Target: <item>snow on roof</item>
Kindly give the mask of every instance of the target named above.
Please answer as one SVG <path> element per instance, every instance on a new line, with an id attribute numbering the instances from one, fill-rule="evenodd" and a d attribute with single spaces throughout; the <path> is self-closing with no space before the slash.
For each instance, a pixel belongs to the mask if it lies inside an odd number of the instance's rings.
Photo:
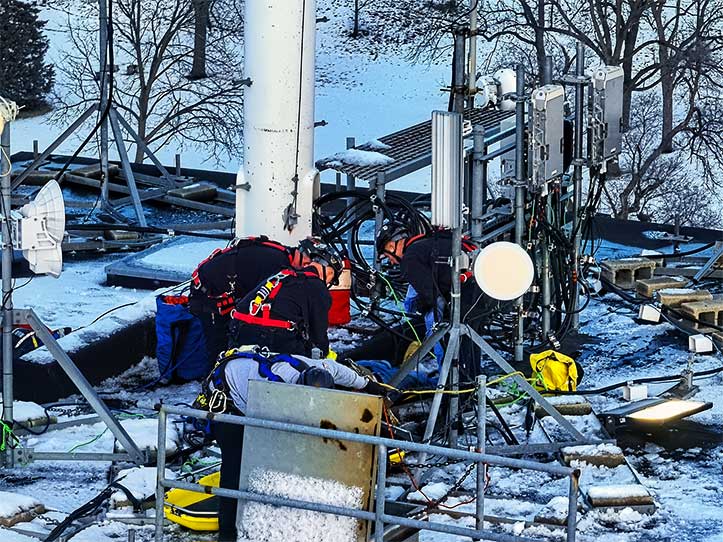
<path id="1" fill-rule="evenodd" d="M 337 542 L 353 542 L 357 540 L 357 520 L 352 518 L 250 502 L 244 505 L 241 521 L 243 535 L 240 533 L 239 542 L 277 542 L 291 540 L 302 540 L 310 542 L 318 542 L 330 540 Z M 249 476 L 249 490 L 253 492 L 305 501 L 359 509 L 362 505 L 363 492 L 361 487 L 348 486 L 334 480 L 323 479 L 261 469 L 257 469 Z"/>
<path id="2" fill-rule="evenodd" d="M 155 294 L 143 298 L 130 306 L 121 308 L 113 312 L 93 323 L 58 339 L 59 344 L 66 353 L 72 353 L 90 343 L 111 335 L 133 323 L 154 316 L 156 311 Z M 45 346 L 24 355 L 22 359 L 35 363 L 46 363 L 53 358 L 48 356 Z"/>
<path id="3" fill-rule="evenodd" d="M 392 148 L 391 146 L 384 143 L 377 139 L 373 139 L 359 146 L 366 147 L 373 150 L 387 150 Z"/>
<path id="4" fill-rule="evenodd" d="M 10 518 L 18 514 L 35 509 L 37 507 L 43 504 L 35 498 L 30 496 L 8 492 L 0 491 L 0 518 Z M 4 536 L 2 540 L 6 540 Z"/>
<path id="5" fill-rule="evenodd" d="M 156 487 L 156 479 L 157 471 L 156 467 L 145 467 L 141 466 L 128 469 L 123 469 L 119 471 L 115 481 L 127 488 L 136 499 L 142 501 L 155 493 Z M 111 505 L 116 505 L 119 503 L 127 503 L 128 498 L 122 490 L 118 489 L 112 494 L 110 499 Z M 173 480 L 176 478 L 175 473 L 166 468 L 165 474 L 165 478 Z"/>
<path id="6" fill-rule="evenodd" d="M 648 490 L 643 486 L 639 484 L 631 484 L 629 485 L 596 486 L 588 488 L 588 495 L 591 499 L 600 500 L 618 499 L 638 497 L 645 497 L 649 496 Z"/>
<path id="7" fill-rule="evenodd" d="M 340 167 L 344 165 L 369 166 L 386 165 L 394 162 L 394 159 L 381 153 L 373 151 L 368 151 L 357 149 L 349 149 L 335 154 L 330 157 L 332 159 L 326 164 L 331 167 Z"/>
<path id="8" fill-rule="evenodd" d="M 450 488 L 449 484 L 442 482 L 436 482 L 424 486 L 418 491 L 411 492 L 407 497 L 407 501 L 422 502 L 427 502 L 427 499 L 436 500 L 444 496 Z"/>
<path id="9" fill-rule="evenodd" d="M 139 263 L 150 268 L 167 270 L 186 274 L 190 277 L 191 273 L 195 270 L 199 263 L 209 256 L 215 249 L 227 247 L 228 241 L 224 240 L 212 240 L 208 241 L 192 242 L 171 245 L 152 252 L 139 260 Z"/>
<path id="10" fill-rule="evenodd" d="M 24 423 L 30 420 L 45 419 L 46 415 L 45 409 L 41 406 L 33 402 L 14 400 L 13 403 L 13 421 Z M 2 401 L 0 398 L 0 408 L 2 405 Z"/>
<path id="11" fill-rule="evenodd" d="M 694 293 L 697 291 L 691 288 L 666 288 L 664 289 L 658 290 L 658 294 L 669 295 L 684 295 Z"/>
<path id="12" fill-rule="evenodd" d="M 121 423 L 124 428 L 140 450 L 150 449 L 152 451 L 157 450 L 158 421 L 157 418 L 146 418 L 144 419 L 137 419 L 123 420 Z M 175 453 L 181 440 L 176 424 L 167 423 L 166 450 L 168 454 Z M 121 444 L 116 442 L 115 447 L 117 451 L 122 450 Z"/>
<path id="13" fill-rule="evenodd" d="M 596 445 L 589 445 L 571 446 L 562 448 L 563 454 L 572 455 L 597 456 L 601 456 L 617 454 L 622 454 L 622 450 L 619 447 L 609 443 L 603 443 Z"/>

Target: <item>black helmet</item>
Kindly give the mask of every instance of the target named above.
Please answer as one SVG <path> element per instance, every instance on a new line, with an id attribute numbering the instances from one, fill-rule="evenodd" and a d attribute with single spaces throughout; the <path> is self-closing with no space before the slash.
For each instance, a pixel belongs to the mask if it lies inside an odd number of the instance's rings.
<path id="1" fill-rule="evenodd" d="M 318 238 L 310 237 L 303 240 L 299 243 L 299 250 L 304 253 L 310 258 L 312 262 L 316 262 L 325 267 L 329 267 L 333 270 L 334 274 L 332 281 L 334 285 L 338 284 L 339 278 L 344 268 L 344 262 L 337 254 L 334 249 L 326 244 Z"/>
<path id="2" fill-rule="evenodd" d="M 387 243 L 401 240 L 402 239 L 410 237 L 411 235 L 407 226 L 399 222 L 394 221 L 386 223 L 382 226 L 376 240 L 377 255 L 380 256 L 385 253 L 385 248 Z"/>
<path id="3" fill-rule="evenodd" d="M 318 367 L 310 367 L 301 372 L 298 383 L 302 385 L 311 386 L 321 388 L 334 388 L 334 380 L 331 374 L 325 369 Z"/>

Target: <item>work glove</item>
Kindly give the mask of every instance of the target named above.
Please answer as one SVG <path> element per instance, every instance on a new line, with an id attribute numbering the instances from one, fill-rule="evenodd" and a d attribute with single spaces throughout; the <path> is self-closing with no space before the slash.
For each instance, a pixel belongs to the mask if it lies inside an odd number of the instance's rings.
<path id="1" fill-rule="evenodd" d="M 333 361 L 337 361 L 337 353 L 330 348 L 326 357 L 326 359 L 329 359 Z"/>
<path id="2" fill-rule="evenodd" d="M 384 397 L 390 389 L 381 385 L 373 380 L 368 380 L 367 384 L 363 389 L 364 392 L 374 395 Z"/>

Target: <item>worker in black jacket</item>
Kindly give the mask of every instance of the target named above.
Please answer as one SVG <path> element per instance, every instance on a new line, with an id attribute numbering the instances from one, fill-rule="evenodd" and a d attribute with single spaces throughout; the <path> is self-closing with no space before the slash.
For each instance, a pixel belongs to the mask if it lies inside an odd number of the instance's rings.
<path id="1" fill-rule="evenodd" d="M 309 260 L 304 251 L 306 239 L 297 247 L 288 247 L 262 236 L 238 239 L 225 249 L 217 249 L 209 257 L 202 261 L 192 275 L 191 287 L 189 303 L 191 312 L 201 320 L 204 330 L 208 355 L 209 371 L 220 352 L 226 349 L 228 341 L 229 316 L 235 305 L 236 301 L 243 298 L 263 280 L 287 267 L 303 267 Z"/>
<path id="2" fill-rule="evenodd" d="M 423 313 L 428 336 L 431 332 L 433 325 L 447 315 L 451 298 L 452 282 L 452 255 L 453 231 L 446 229 L 436 229 L 428 233 L 412 236 L 404 225 L 399 223 L 390 223 L 384 225 L 376 241 L 377 251 L 380 258 L 386 258 L 393 264 L 399 264 L 404 279 L 410 284 L 405 301 L 406 311 Z M 477 246 L 466 239 L 462 239 L 462 272 L 460 277 L 462 284 L 462 315 L 464 316 L 477 298 L 482 294 L 471 279 L 472 275 L 470 271 L 472 253 L 477 250 Z M 479 372 L 479 356 L 467 340 L 463 340 L 463 351 L 460 356 L 460 368 L 466 378 L 474 378 Z M 442 362 L 443 350 L 438 343 L 433 350 L 439 364 Z"/>
<path id="3" fill-rule="evenodd" d="M 311 261 L 307 266 L 297 270 L 288 268 L 272 275 L 244 298 L 238 302 L 231 315 L 233 321 L 231 333 L 233 346 L 254 345 L 265 347 L 273 352 L 311 356 L 313 348 L 318 348 L 323 358 L 329 353 L 328 326 L 328 312 L 331 307 L 331 296 L 328 290 L 329 286 L 336 283 L 343 269 L 343 262 L 324 244 L 316 242 L 305 250 Z"/>

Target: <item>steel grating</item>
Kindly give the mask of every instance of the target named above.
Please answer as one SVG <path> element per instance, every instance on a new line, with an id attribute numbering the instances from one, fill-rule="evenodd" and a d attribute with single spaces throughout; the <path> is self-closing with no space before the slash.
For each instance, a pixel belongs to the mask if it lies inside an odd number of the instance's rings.
<path id="1" fill-rule="evenodd" d="M 382 149 L 368 143 L 355 146 L 355 150 L 380 152 L 394 160 L 384 165 L 362 165 L 345 161 L 342 153 L 318 160 L 315 165 L 319 171 L 331 169 L 368 181 L 376 179 L 381 173 L 387 182 L 394 180 L 414 171 L 431 164 L 431 119 L 383 137 L 378 140 L 389 148 Z M 488 133 L 496 133 L 502 120 L 514 115 L 514 111 L 500 111 L 492 109 L 476 109 L 466 109 L 464 116 L 465 120 L 470 120 L 473 125 L 482 125 Z"/>

